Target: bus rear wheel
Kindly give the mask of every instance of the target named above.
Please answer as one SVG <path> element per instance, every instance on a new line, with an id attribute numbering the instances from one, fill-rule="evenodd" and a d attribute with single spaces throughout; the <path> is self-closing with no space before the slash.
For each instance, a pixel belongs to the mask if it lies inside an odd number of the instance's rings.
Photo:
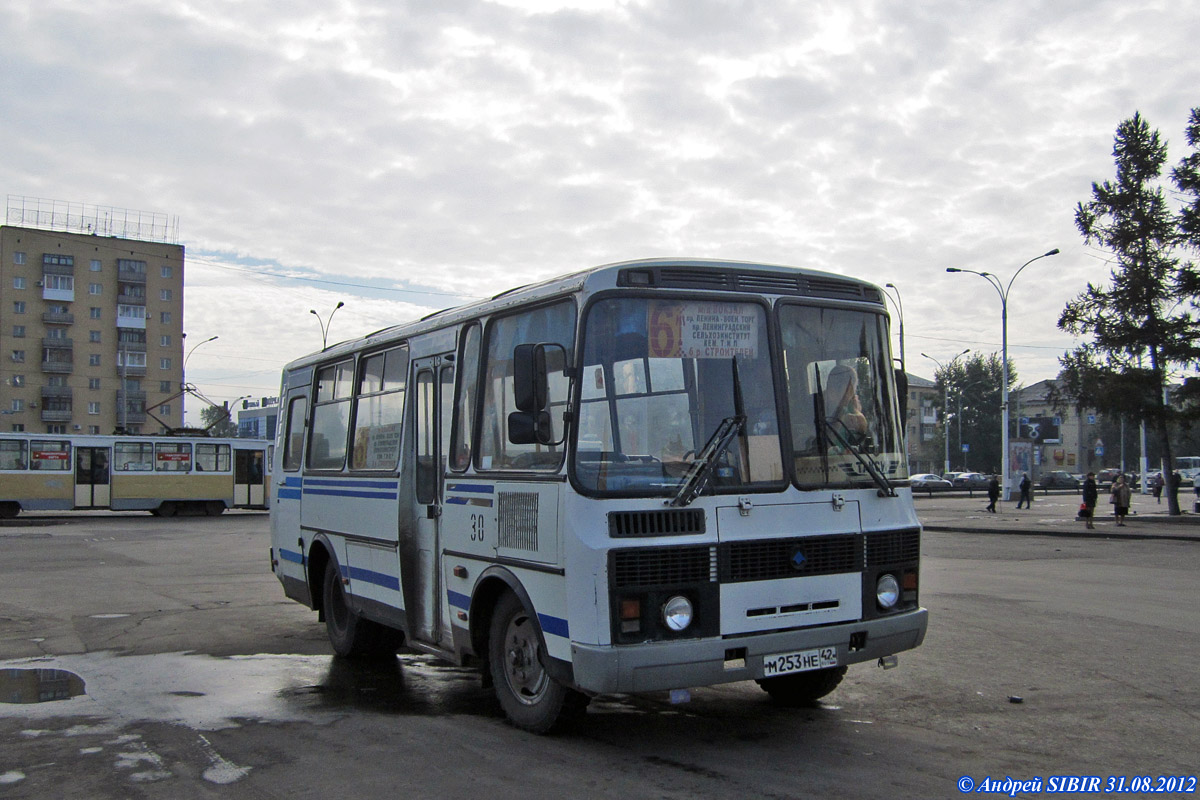
<path id="1" fill-rule="evenodd" d="M 565 726 L 585 713 L 589 700 L 587 696 L 555 681 L 541 663 L 542 649 L 540 633 L 535 619 L 513 593 L 505 593 L 498 602 L 492 617 L 489 638 L 489 667 L 498 701 L 511 723 L 521 729 L 540 734 Z"/>
<path id="2" fill-rule="evenodd" d="M 339 568 L 331 558 L 326 565 L 323 581 L 323 611 L 328 636 L 335 653 L 339 656 L 350 658 L 369 656 L 393 656 L 404 639 L 400 632 L 363 618 L 348 605 Z"/>
<path id="3" fill-rule="evenodd" d="M 816 701 L 832 692 L 841 682 L 847 671 L 847 666 L 796 673 L 777 677 L 756 680 L 760 687 L 769 694 L 775 703 L 787 707 L 803 707 L 812 706 Z"/>

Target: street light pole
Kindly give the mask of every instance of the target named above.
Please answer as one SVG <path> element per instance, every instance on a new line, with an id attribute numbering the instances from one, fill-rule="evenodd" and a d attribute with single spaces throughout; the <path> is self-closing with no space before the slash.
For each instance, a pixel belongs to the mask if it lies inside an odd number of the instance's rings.
<path id="1" fill-rule="evenodd" d="M 950 470 L 948 415 L 949 407 L 949 370 L 944 368 L 941 362 L 925 353 L 921 353 L 922 356 L 934 362 L 943 373 L 944 387 L 943 422 L 944 454 L 944 466 L 943 475 L 951 471 Z M 970 349 L 964 349 L 949 361 L 951 367 L 959 357 L 968 353 Z"/>
<path id="2" fill-rule="evenodd" d="M 345 306 L 344 302 L 339 301 L 326 320 L 322 320 L 320 316 L 316 310 L 310 308 L 310 313 L 316 316 L 321 327 L 322 337 L 322 350 L 327 349 L 327 334 L 333 317 L 337 310 Z"/>
<path id="3" fill-rule="evenodd" d="M 946 272 L 955 273 L 961 272 L 973 274 L 984 278 L 996 289 L 1001 299 L 1002 311 L 1002 397 L 1001 403 L 1002 419 L 1001 453 L 1002 459 L 1002 475 L 1001 479 L 1002 495 L 1005 500 L 1010 499 L 1009 444 L 1008 368 L 1007 349 L 1007 307 L 1010 290 L 1017 276 L 1030 264 L 1040 259 L 1058 254 L 1060 249 L 1056 248 L 1035 257 L 1024 263 L 1013 275 L 1005 286 L 994 274 L 959 268 L 947 268 Z"/>
<path id="4" fill-rule="evenodd" d="M 892 282 L 885 284 L 885 296 L 892 300 L 898 310 L 899 322 L 899 338 L 901 370 L 906 372 L 905 358 L 904 316 L 903 313 L 902 300 L 899 289 Z M 895 291 L 895 296 L 886 291 L 887 287 Z"/>
<path id="5" fill-rule="evenodd" d="M 207 343 L 215 340 L 219 338 L 219 335 L 214 335 L 198 343 L 189 350 L 185 357 L 181 370 L 181 390 L 186 388 L 186 369 L 187 363 L 193 353 L 201 346 Z"/>

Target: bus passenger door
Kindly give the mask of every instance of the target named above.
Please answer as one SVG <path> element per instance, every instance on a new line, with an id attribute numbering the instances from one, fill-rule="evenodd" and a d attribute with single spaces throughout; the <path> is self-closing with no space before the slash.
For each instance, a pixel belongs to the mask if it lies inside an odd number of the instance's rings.
<path id="1" fill-rule="evenodd" d="M 88 508 L 108 508 L 110 504 L 110 448 L 78 446 L 76 451 L 74 507 L 79 509 Z"/>
<path id="2" fill-rule="evenodd" d="M 441 520 L 444 496 L 444 477 L 448 462 L 450 430 L 453 398 L 454 364 L 443 355 L 414 361 L 416 401 L 415 450 L 415 479 L 417 548 L 415 607 L 409 623 L 415 623 L 416 638 L 435 644 L 449 645 L 448 606 L 440 580 Z"/>

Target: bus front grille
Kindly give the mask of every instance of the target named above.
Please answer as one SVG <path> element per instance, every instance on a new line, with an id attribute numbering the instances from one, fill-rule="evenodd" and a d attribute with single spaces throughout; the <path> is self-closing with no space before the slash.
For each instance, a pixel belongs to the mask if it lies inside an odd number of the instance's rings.
<path id="1" fill-rule="evenodd" d="M 692 584 L 716 580 L 716 548 L 708 546 L 694 546 L 690 547 L 644 548 L 612 551 L 612 586 L 621 589 L 633 587 Z"/>
<path id="2" fill-rule="evenodd" d="M 731 583 L 861 571 L 863 565 L 860 559 L 861 547 L 855 534 L 846 534 L 773 540 L 761 540 L 727 543 L 720 546 L 720 579 L 722 583 Z"/>

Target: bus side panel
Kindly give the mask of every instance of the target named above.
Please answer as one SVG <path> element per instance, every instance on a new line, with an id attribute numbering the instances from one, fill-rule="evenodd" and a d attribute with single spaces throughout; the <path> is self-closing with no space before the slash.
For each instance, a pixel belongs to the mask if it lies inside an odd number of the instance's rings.
<path id="1" fill-rule="evenodd" d="M 18 501 L 24 510 L 71 510 L 74 506 L 74 476 L 71 470 L 55 471 L 39 471 L 5 472 L 0 475 L 0 500 Z"/>

